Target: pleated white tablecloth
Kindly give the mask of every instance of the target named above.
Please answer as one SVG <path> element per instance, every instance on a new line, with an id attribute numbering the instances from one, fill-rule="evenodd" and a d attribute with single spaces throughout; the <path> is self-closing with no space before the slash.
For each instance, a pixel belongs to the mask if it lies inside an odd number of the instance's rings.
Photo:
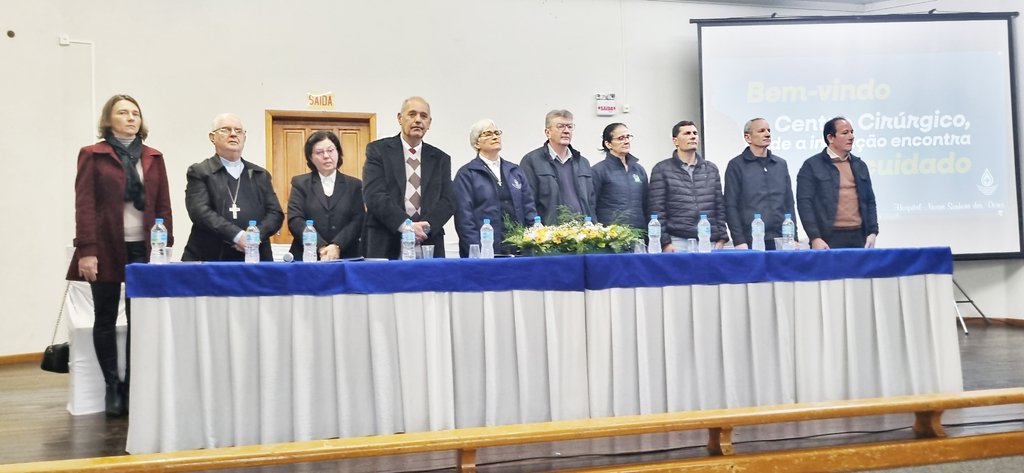
<path id="1" fill-rule="evenodd" d="M 132 454 L 560 420 L 963 390 L 950 274 L 940 272 L 871 278 L 651 286 L 651 270 L 633 288 L 597 279 L 583 266 L 555 268 L 576 260 L 562 256 L 544 261 L 455 261 L 426 263 L 451 278 L 432 285 L 462 283 L 469 291 L 382 292 L 403 271 L 421 262 L 347 263 L 333 265 L 173 265 L 161 268 L 130 266 L 128 286 L 154 284 L 141 271 L 172 285 L 200 287 L 190 297 L 178 289 L 130 294 L 133 298 L 131 412 L 127 451 Z M 195 276 L 194 271 L 306 271 L 313 266 L 319 271 L 339 271 L 335 287 L 369 293 L 202 296 L 229 290 Z M 519 288 L 497 291 L 479 276 L 480 267 L 505 270 L 513 277 L 492 284 Z M 581 272 L 577 290 L 539 290 L 525 286 L 562 285 L 570 272 Z M 593 271 L 610 272 L 595 263 Z"/>

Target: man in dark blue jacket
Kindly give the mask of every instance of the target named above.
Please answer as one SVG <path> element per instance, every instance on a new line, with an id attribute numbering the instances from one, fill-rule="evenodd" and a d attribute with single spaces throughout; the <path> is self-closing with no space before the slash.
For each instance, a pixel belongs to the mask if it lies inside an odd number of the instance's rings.
<path id="1" fill-rule="evenodd" d="M 804 229 L 813 249 L 844 248 L 874 248 L 878 227 L 876 203 L 868 168 L 862 160 L 851 153 L 854 141 L 853 127 L 844 117 L 835 117 L 824 124 L 823 133 L 827 146 L 823 151 L 807 159 L 799 171 L 797 178 L 797 206 Z"/>
<path id="2" fill-rule="evenodd" d="M 716 249 L 722 249 L 728 240 L 726 214 L 719 170 L 715 164 L 707 161 L 697 153 L 699 134 L 694 122 L 682 121 L 673 126 L 673 142 L 676 148 L 672 157 L 657 163 L 652 170 L 650 180 L 650 213 L 658 215 L 662 228 L 662 243 L 664 252 L 684 251 L 677 247 L 690 238 L 698 238 L 697 229 L 701 214 L 706 214 L 711 226 L 711 241 Z"/>
<path id="3" fill-rule="evenodd" d="M 594 191 L 590 162 L 570 145 L 574 129 L 572 113 L 566 110 L 553 110 L 545 117 L 545 134 L 548 139 L 541 147 L 525 155 L 520 164 L 527 177 L 530 187 L 533 192 L 538 213 L 545 225 L 554 225 L 559 223 L 559 206 L 564 205 L 574 212 L 588 216 L 594 216 Z"/>
<path id="4" fill-rule="evenodd" d="M 795 210 L 791 179 L 786 161 L 768 149 L 771 143 L 770 126 L 764 118 L 756 118 L 747 122 L 744 128 L 744 137 L 749 145 L 741 154 L 730 161 L 726 169 L 724 195 L 729 228 L 735 249 L 747 249 L 752 242 L 751 225 L 755 214 L 760 214 L 765 226 L 765 249 L 775 249 L 774 238 L 781 237 L 785 214 L 790 214 L 795 222 Z"/>

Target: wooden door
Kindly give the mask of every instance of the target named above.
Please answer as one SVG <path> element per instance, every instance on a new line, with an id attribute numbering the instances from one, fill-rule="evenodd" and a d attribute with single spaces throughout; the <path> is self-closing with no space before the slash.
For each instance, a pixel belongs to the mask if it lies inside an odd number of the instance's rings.
<path id="1" fill-rule="evenodd" d="M 365 146 L 376 137 L 375 114 L 320 111 L 284 111 L 266 110 L 267 146 L 267 167 L 272 173 L 274 189 L 285 212 L 285 221 L 279 234 L 271 236 L 271 242 L 289 244 L 293 241 L 288 226 L 287 204 L 291 190 L 291 181 L 293 176 L 312 172 L 307 165 L 304 150 L 306 138 L 316 131 L 327 130 L 334 132 L 340 139 L 342 150 L 340 172 L 360 179 L 365 157 Z"/>

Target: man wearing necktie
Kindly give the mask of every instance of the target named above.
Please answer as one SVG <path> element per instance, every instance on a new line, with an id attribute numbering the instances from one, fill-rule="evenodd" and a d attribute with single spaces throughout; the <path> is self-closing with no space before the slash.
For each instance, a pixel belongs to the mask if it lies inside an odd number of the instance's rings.
<path id="1" fill-rule="evenodd" d="M 404 101 L 398 119 L 402 133 L 393 137 L 377 140 L 367 145 L 363 173 L 363 191 L 367 214 L 361 241 L 362 253 L 368 258 L 399 259 L 401 247 L 401 229 L 406 219 L 412 219 L 417 244 L 434 245 L 434 257 L 445 257 L 443 227 L 454 213 L 456 202 L 451 183 L 451 156 L 422 141 L 431 124 L 430 106 L 422 98 L 413 97 Z"/>

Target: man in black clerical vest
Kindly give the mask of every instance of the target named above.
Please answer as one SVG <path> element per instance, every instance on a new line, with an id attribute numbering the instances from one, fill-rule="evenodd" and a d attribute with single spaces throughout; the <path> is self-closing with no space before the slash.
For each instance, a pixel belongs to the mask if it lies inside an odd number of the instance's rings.
<path id="1" fill-rule="evenodd" d="M 244 261 L 245 241 L 245 230 L 250 220 L 256 220 L 261 236 L 260 259 L 267 262 L 273 259 L 269 240 L 283 225 L 283 213 L 272 184 L 271 175 L 267 170 L 241 158 L 246 138 L 246 133 L 240 118 L 233 114 L 227 113 L 215 117 L 209 137 L 217 153 L 212 157 L 189 167 L 187 172 L 186 205 L 189 216 L 193 223 L 192 230 L 182 256 L 182 261 Z"/>

